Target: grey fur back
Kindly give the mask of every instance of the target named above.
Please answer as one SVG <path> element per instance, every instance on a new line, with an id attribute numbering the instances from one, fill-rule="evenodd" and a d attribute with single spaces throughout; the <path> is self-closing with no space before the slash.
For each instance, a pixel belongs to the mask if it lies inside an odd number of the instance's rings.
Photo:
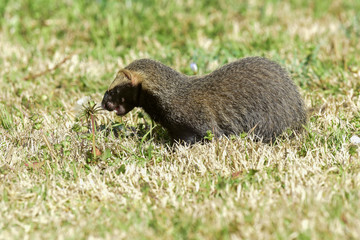
<path id="1" fill-rule="evenodd" d="M 235 134 L 252 131 L 256 136 L 266 142 L 270 141 L 283 132 L 286 128 L 299 129 L 306 121 L 305 107 L 297 88 L 284 68 L 276 63 L 267 59 L 259 57 L 248 57 L 228 64 L 207 75 L 198 77 L 188 77 L 158 62 L 147 59 L 137 60 L 126 68 L 136 71 L 142 71 L 146 77 L 143 82 L 143 90 L 139 105 L 156 121 L 160 122 L 170 133 L 174 139 L 189 142 L 196 142 L 205 136 L 207 131 L 211 130 L 216 136 Z"/>

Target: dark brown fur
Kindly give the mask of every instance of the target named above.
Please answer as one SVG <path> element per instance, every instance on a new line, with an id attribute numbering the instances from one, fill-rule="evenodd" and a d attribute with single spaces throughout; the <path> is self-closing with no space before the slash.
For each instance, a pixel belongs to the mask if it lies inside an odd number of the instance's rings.
<path id="1" fill-rule="evenodd" d="M 117 76 L 106 93 L 102 102 L 102 107 L 110 111 L 116 110 L 118 115 L 124 115 L 135 107 L 142 107 L 150 116 L 154 120 L 167 129 L 173 139 L 193 143 L 202 139 L 210 129 L 216 136 L 235 134 L 252 131 L 256 137 L 268 142 L 272 140 L 287 128 L 298 129 L 306 122 L 306 114 L 304 104 L 296 87 L 285 70 L 276 63 L 262 57 L 247 57 L 225 65 L 209 74 L 202 76 L 190 77 L 180 73 L 161 63 L 150 59 L 142 59 L 134 61 L 124 69 L 120 70 Z"/>

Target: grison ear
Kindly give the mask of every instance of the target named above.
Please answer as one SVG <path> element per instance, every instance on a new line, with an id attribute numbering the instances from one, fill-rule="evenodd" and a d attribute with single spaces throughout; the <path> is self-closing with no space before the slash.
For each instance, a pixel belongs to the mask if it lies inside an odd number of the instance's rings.
<path id="1" fill-rule="evenodd" d="M 132 71 L 127 69 L 123 69 L 119 71 L 123 74 L 124 74 L 125 77 L 131 81 L 132 86 L 136 86 L 142 82 L 142 75 L 139 73 L 135 71 Z"/>
<path id="2" fill-rule="evenodd" d="M 121 69 L 117 74 L 114 80 L 109 87 L 108 90 L 110 90 L 114 88 L 120 84 L 124 83 L 124 81 L 130 81 L 132 86 L 136 86 L 142 82 L 143 76 L 142 74 L 137 72 L 126 69 Z"/>

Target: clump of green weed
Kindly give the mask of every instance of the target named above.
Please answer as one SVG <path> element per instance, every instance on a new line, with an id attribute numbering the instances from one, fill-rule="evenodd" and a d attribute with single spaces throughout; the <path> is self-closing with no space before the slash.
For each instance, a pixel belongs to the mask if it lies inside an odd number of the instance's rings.
<path id="1" fill-rule="evenodd" d="M 14 129 L 16 125 L 15 124 L 12 116 L 10 112 L 4 107 L 0 105 L 0 125 L 6 130 L 10 130 Z"/>
<path id="2" fill-rule="evenodd" d="M 96 159 L 97 156 L 101 155 L 101 154 L 100 150 L 96 147 L 95 141 L 96 133 L 96 122 L 98 119 L 98 115 L 102 108 L 98 106 L 97 105 L 96 103 L 87 98 L 86 99 L 82 101 L 84 102 L 78 101 L 78 105 L 80 103 L 82 108 L 79 116 L 79 120 L 86 123 L 86 126 L 90 126 L 92 141 L 92 149 L 93 159 Z"/>

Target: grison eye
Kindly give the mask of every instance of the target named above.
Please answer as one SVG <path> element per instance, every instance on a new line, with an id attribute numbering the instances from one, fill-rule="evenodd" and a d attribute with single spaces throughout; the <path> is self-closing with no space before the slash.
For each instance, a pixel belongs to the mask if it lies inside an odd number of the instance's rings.
<path id="1" fill-rule="evenodd" d="M 121 98 L 121 102 L 124 103 L 125 102 L 125 98 Z"/>

